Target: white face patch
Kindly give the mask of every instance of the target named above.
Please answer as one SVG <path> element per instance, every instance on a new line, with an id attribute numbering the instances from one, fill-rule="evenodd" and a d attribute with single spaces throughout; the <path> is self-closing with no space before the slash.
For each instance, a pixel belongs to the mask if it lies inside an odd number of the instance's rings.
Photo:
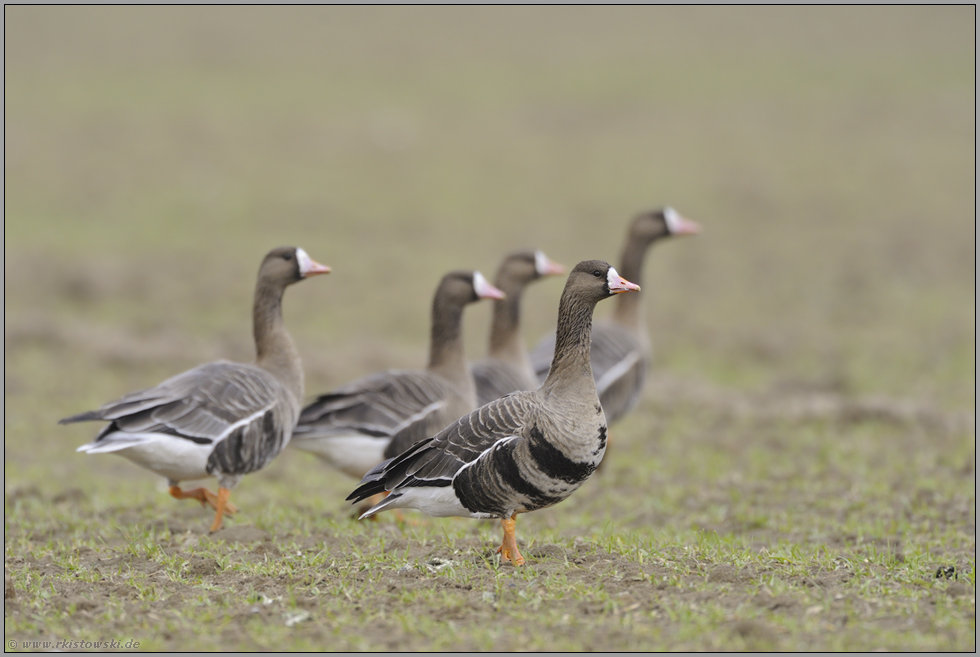
<path id="1" fill-rule="evenodd" d="M 547 258 L 541 250 L 535 250 L 535 265 L 536 273 L 540 276 L 546 275 L 549 263 Z"/>
<path id="2" fill-rule="evenodd" d="M 618 294 L 640 290 L 639 286 L 620 277 L 614 267 L 610 267 L 607 274 L 607 283 L 608 289 L 611 294 Z"/>
<path id="3" fill-rule="evenodd" d="M 620 277 L 619 277 L 618 273 L 614 267 L 610 267 L 607 274 L 607 284 L 610 290 L 614 290 L 618 287 L 616 284 Z"/>
<path id="4" fill-rule="evenodd" d="M 668 230 L 671 234 L 675 234 L 680 229 L 682 224 L 682 220 L 679 214 L 671 207 L 666 207 L 663 212 Z"/>
<path id="5" fill-rule="evenodd" d="M 297 248 L 296 251 L 297 260 L 299 265 L 299 272 L 301 277 L 305 277 L 312 268 L 313 262 L 306 252 L 301 248 Z"/>
<path id="6" fill-rule="evenodd" d="M 496 294 L 496 288 L 489 284 L 483 275 L 479 271 L 475 271 L 473 275 L 473 284 L 474 290 L 478 297 L 483 298 L 498 298 L 499 294 Z"/>

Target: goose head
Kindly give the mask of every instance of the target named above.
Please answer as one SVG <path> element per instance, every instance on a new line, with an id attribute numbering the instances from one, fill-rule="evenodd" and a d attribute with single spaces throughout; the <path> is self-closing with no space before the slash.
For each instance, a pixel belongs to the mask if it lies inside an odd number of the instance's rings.
<path id="1" fill-rule="evenodd" d="M 638 215 L 634 219 L 630 229 L 630 238 L 641 243 L 651 243 L 659 239 L 671 236 L 689 235 L 698 234 L 701 230 L 699 224 L 684 217 L 671 207 L 666 207 Z"/>
<path id="2" fill-rule="evenodd" d="M 463 306 L 481 299 L 502 299 L 506 296 L 501 290 L 491 284 L 487 280 L 479 271 L 467 270 L 460 270 L 447 273 L 441 281 L 435 296 L 443 304 L 455 306 Z"/>
<path id="3" fill-rule="evenodd" d="M 547 276 L 565 274 L 566 268 L 562 265 L 552 261 L 540 250 L 528 249 L 523 249 L 511 253 L 505 258 L 497 272 L 496 285 L 502 288 L 520 288 L 531 282 Z"/>
<path id="4" fill-rule="evenodd" d="M 279 247 L 270 251 L 265 257 L 259 269 L 259 280 L 264 283 L 285 287 L 311 276 L 330 273 L 331 268 L 316 262 L 301 248 L 295 247 Z"/>
<path id="5" fill-rule="evenodd" d="M 617 294 L 641 290 L 639 286 L 621 277 L 613 266 L 602 260 L 589 260 L 581 262 L 574 267 L 567 280 L 565 294 L 570 294 L 589 302 L 594 303 Z"/>

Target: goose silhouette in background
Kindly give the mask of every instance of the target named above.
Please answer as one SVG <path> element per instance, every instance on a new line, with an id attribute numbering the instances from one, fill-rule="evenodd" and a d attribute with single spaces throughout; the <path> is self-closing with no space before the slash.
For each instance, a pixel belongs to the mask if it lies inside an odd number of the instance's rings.
<path id="1" fill-rule="evenodd" d="M 596 322 L 592 332 L 591 363 L 598 393 L 609 425 L 614 424 L 632 410 L 641 396 L 650 362 L 651 346 L 645 318 L 642 294 L 628 294 L 617 299 L 612 319 Z M 701 230 L 698 224 L 685 218 L 671 207 L 637 215 L 631 222 L 621 256 L 621 274 L 629 280 L 642 284 L 642 270 L 646 254 L 651 246 L 659 240 L 674 236 L 698 234 Z M 551 334 L 540 341 L 531 353 L 531 361 L 539 381 L 544 381 L 547 376 L 554 351 L 555 335 Z"/>
<path id="2" fill-rule="evenodd" d="M 474 382 L 465 358 L 462 337 L 462 314 L 465 306 L 481 299 L 503 299 L 503 293 L 491 284 L 477 271 L 453 271 L 443 277 L 433 297 L 429 358 L 426 370 L 391 370 L 366 376 L 321 395 L 302 410 L 292 443 L 293 448 L 311 453 L 357 480 L 385 458 L 385 451 L 394 438 L 408 446 L 435 433 L 476 406 Z"/>
<path id="3" fill-rule="evenodd" d="M 541 250 L 519 250 L 508 255 L 500 265 L 494 284 L 505 293 L 505 298 L 494 302 L 490 335 L 488 357 L 474 363 L 471 368 L 476 386 L 477 405 L 481 406 L 514 391 L 534 389 L 539 385 L 529 355 L 519 331 L 521 297 L 525 286 L 548 276 L 564 274 L 566 270 L 563 266 L 549 260 Z"/>

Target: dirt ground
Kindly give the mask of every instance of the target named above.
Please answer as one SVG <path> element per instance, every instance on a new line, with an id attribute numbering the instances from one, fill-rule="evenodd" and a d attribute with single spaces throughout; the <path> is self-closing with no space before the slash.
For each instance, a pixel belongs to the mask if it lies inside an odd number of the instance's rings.
<path id="1" fill-rule="evenodd" d="M 61 650 L 66 642 L 139 642 L 138 650 L 975 651 L 976 471 L 976 143 L 975 7 L 247 8 L 29 7 L 5 6 L 4 428 L 5 632 L 7 650 Z M 641 283 L 654 356 L 650 379 L 638 408 L 612 430 L 603 467 L 570 500 L 517 521 L 524 568 L 498 563 L 499 522 L 384 515 L 375 522 L 355 522 L 343 500 L 357 483 L 292 450 L 241 483 L 232 496 L 241 511 L 213 536 L 209 511 L 168 497 L 164 482 L 120 458 L 75 453 L 98 429 L 56 422 L 213 359 L 252 360 L 250 310 L 257 262 L 273 246 L 295 243 L 334 272 L 289 289 L 283 313 L 304 361 L 307 398 L 374 371 L 424 366 L 432 287 L 447 270 L 472 267 L 491 277 L 504 253 L 531 246 L 566 265 L 597 257 L 616 263 L 633 214 L 668 204 L 703 226 L 701 235 L 658 243 L 648 258 Z M 529 345 L 553 329 L 560 282 L 538 282 L 523 298 L 522 332 Z M 490 305 L 474 303 L 463 319 L 468 358 L 484 356 Z"/>
<path id="2" fill-rule="evenodd" d="M 961 439 L 973 431 L 972 416 L 878 399 L 855 402 L 825 391 L 735 395 L 656 376 L 639 415 L 618 432 L 606 465 L 578 498 L 550 511 L 520 518 L 518 535 L 529 564 L 523 570 L 495 562 L 499 524 L 461 519 L 387 518 L 359 523 L 337 502 L 291 500 L 290 509 L 256 509 L 210 537 L 206 532 L 209 514 L 195 504 L 176 503 L 160 493 L 136 504 L 105 505 L 77 487 L 53 492 L 30 486 L 7 494 L 8 533 L 18 537 L 7 551 L 6 568 L 30 588 L 43 583 L 41 594 L 22 591 L 8 578 L 5 612 L 8 622 L 23 624 L 38 616 L 53 618 L 61 636 L 141 637 L 149 648 L 179 650 L 190 631 L 201 648 L 380 650 L 507 650 L 796 649 L 968 649 L 972 640 L 968 615 L 975 606 L 975 499 L 969 491 L 975 455 Z M 266 489 L 308 476 L 311 460 L 291 455 L 249 487 Z M 828 445 L 786 437 L 812 431 L 830 443 L 851 441 L 849 462 L 807 468 L 799 462 L 820 461 Z M 930 474 L 919 470 L 912 488 L 894 455 L 914 452 L 933 463 Z M 706 464 L 692 453 L 726 453 L 728 466 L 715 475 L 690 476 Z M 798 450 L 794 458 L 769 458 L 770 477 L 754 477 L 753 453 Z M 674 470 L 637 472 L 635 463 L 656 451 Z M 652 445 L 641 434 L 647 425 L 670 438 Z M 656 501 L 635 499 L 643 488 L 660 492 Z M 276 507 L 286 502 L 273 497 L 251 503 Z M 443 628 L 436 640 L 427 632 L 427 622 Z M 601 518 L 608 531 L 599 533 L 590 518 Z M 929 476 L 943 477 L 946 486 L 929 485 Z M 200 613 L 211 629 L 194 628 Z"/>

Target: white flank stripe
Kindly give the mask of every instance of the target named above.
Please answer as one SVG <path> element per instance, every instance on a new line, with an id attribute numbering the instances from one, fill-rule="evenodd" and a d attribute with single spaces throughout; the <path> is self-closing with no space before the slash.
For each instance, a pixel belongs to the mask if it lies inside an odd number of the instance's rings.
<path id="1" fill-rule="evenodd" d="M 453 480 L 463 471 L 482 459 L 493 449 L 506 443 L 519 438 L 519 436 L 514 435 L 505 437 L 495 442 L 472 461 L 463 465 L 453 476 Z"/>
<path id="2" fill-rule="evenodd" d="M 239 427 L 247 425 L 264 415 L 268 410 L 272 408 L 274 404 L 269 404 L 269 405 L 247 417 L 232 424 L 221 434 L 213 439 L 215 443 L 219 442 L 227 437 L 232 432 Z"/>
<path id="3" fill-rule="evenodd" d="M 403 429 L 423 419 L 432 413 L 445 406 L 445 401 L 437 401 L 425 407 L 418 412 L 410 416 L 397 425 L 391 432 L 393 436 Z"/>
<path id="4" fill-rule="evenodd" d="M 612 383 L 624 374 L 640 360 L 640 351 L 633 350 L 628 356 L 606 371 L 596 383 L 597 392 L 601 395 Z"/>

